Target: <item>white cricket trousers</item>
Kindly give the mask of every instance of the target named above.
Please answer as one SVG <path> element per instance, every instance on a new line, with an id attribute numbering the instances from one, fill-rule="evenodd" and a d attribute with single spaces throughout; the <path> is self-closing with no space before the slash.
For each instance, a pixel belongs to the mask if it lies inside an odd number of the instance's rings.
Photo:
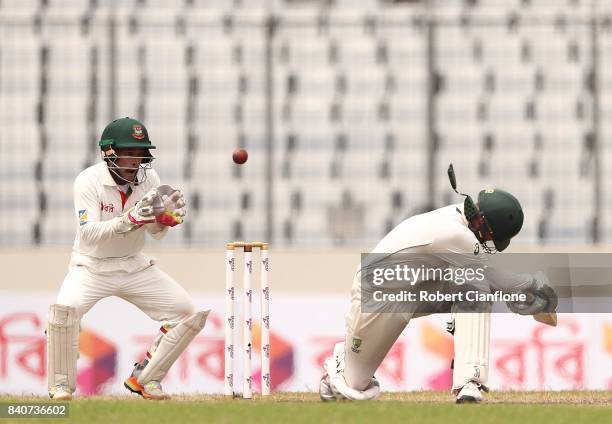
<path id="1" fill-rule="evenodd" d="M 81 266 L 71 266 L 61 286 L 56 303 L 76 308 L 80 320 L 98 301 L 108 297 L 116 296 L 133 304 L 154 320 L 172 327 L 196 310 L 190 296 L 175 280 L 161 270 L 155 265 L 151 265 L 143 270 L 132 273 L 121 272 L 109 274 L 95 274 L 85 267 Z"/>
<path id="2" fill-rule="evenodd" d="M 346 328 L 344 376 L 348 386 L 358 390 L 364 390 L 389 351 L 411 319 L 429 315 L 419 311 L 416 303 L 407 308 L 406 313 L 361 313 L 361 283 L 359 278 L 355 276 L 351 294 L 351 306 L 345 318 Z M 455 354 L 453 377 L 453 390 L 459 389 L 469 381 L 476 381 L 486 386 L 488 378 L 489 360 L 490 313 L 453 313 L 455 328 L 454 340 Z"/>

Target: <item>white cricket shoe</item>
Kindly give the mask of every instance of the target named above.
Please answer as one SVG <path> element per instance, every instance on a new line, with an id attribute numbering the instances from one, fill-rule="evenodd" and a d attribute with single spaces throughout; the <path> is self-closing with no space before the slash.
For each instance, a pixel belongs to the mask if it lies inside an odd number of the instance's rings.
<path id="1" fill-rule="evenodd" d="M 133 375 L 124 381 L 124 386 L 133 393 L 137 394 L 141 396 L 146 399 L 159 400 L 167 400 L 171 398 L 168 394 L 164 393 L 160 382 L 156 381 L 150 381 L 141 385 L 137 380 L 137 378 Z"/>
<path id="2" fill-rule="evenodd" d="M 320 382 L 319 393 L 322 401 L 348 400 L 359 401 L 376 399 L 380 393 L 380 385 L 374 376 L 367 387 L 363 390 L 354 389 L 348 386 L 344 378 L 344 343 L 337 343 L 334 348 L 332 357 L 327 359 L 324 363 L 325 373 Z"/>
<path id="3" fill-rule="evenodd" d="M 477 403 L 482 401 L 483 399 L 480 385 L 474 382 L 470 381 L 465 385 L 461 388 L 457 395 L 456 399 L 456 403 Z"/>
<path id="4" fill-rule="evenodd" d="M 321 379 L 320 383 L 319 392 L 320 397 L 322 401 L 327 402 L 332 401 L 336 401 L 337 399 L 335 394 L 330 385 L 329 376 L 326 372 Z"/>
<path id="5" fill-rule="evenodd" d="M 49 397 L 54 400 L 63 401 L 72 400 L 72 392 L 67 385 L 61 384 L 62 385 L 57 385 L 53 387 L 49 388 Z"/>

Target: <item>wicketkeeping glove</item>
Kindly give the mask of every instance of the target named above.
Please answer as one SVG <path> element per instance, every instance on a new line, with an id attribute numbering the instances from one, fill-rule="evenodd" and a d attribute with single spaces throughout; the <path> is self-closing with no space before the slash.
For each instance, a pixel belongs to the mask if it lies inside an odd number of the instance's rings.
<path id="1" fill-rule="evenodd" d="M 156 217 L 163 213 L 165 209 L 161 198 L 155 189 L 153 189 L 143 196 L 143 198 L 138 201 L 134 207 L 128 210 L 128 212 L 123 216 L 132 224 L 138 226 L 150 223 L 156 222 Z"/>
<path id="2" fill-rule="evenodd" d="M 156 188 L 156 192 L 163 202 L 164 210 L 161 214 L 156 217 L 156 222 L 161 225 L 172 227 L 180 224 L 183 222 L 183 218 L 186 214 L 186 208 L 185 210 L 186 203 L 182 193 L 180 190 L 175 189 L 168 185 L 162 185 Z"/>

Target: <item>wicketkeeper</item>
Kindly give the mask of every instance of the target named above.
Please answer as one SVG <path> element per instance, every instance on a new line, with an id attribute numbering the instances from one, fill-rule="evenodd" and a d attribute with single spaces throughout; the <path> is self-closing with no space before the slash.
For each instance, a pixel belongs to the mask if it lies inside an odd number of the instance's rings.
<path id="1" fill-rule="evenodd" d="M 467 195 L 464 204 L 455 204 L 406 219 L 385 236 L 371 253 L 387 259 L 399 254 L 412 268 L 431 267 L 457 269 L 486 269 L 480 291 L 500 290 L 505 293 L 530 294 L 527 301 L 507 303 L 513 312 L 526 315 L 554 312 L 557 304 L 556 295 L 542 274 L 516 274 L 498 269 L 484 267 L 488 254 L 505 250 L 513 237 L 520 232 L 523 222 L 523 212 L 519 201 L 508 192 L 498 189 L 489 189 L 479 192 L 477 204 Z M 340 399 L 363 400 L 375 399 L 379 394 L 381 386 L 373 376 L 387 354 L 411 319 L 434 313 L 430 310 L 423 310 L 417 301 L 396 312 L 362 312 L 364 293 L 369 296 L 368 289 L 362 291 L 362 274 L 373 264 L 361 265 L 353 281 L 350 308 L 346 316 L 346 340 L 334 346 L 333 355 L 324 364 L 325 373 L 320 384 L 320 396 L 325 402 Z M 456 302 L 449 306 L 452 317 L 448 330 L 453 333 L 455 350 L 452 391 L 458 403 L 482 401 L 481 391 L 488 391 L 490 324 L 490 304 L 485 302 L 475 305 L 468 302 Z M 456 282 L 418 281 L 416 287 L 437 287 L 452 292 Z M 457 191 L 452 165 L 448 170 L 452 186 Z M 410 284 L 402 283 L 412 289 Z"/>
<path id="2" fill-rule="evenodd" d="M 127 389 L 149 399 L 168 399 L 160 383 L 174 362 L 204 326 L 210 310 L 196 311 L 190 296 L 177 282 L 158 268 L 153 259 L 142 254 L 146 233 L 157 239 L 163 238 L 170 228 L 182 223 L 186 212 L 185 200 L 181 192 L 166 185 L 160 185 L 159 175 L 150 167 L 154 159 L 149 150 L 154 149 L 144 125 L 135 119 L 123 118 L 112 121 L 104 130 L 99 143 L 103 161 L 84 170 L 77 177 L 74 184 L 74 208 L 77 230 L 69 267 L 55 304 L 50 305 L 47 332 L 48 372 L 48 387 L 50 398 L 69 401 L 76 388 L 76 369 L 78 354 L 78 341 L 81 318 L 101 299 L 111 296 L 117 296 L 135 305 L 152 319 L 162 323 L 159 333 L 142 362 L 138 363 L 124 384 Z"/>

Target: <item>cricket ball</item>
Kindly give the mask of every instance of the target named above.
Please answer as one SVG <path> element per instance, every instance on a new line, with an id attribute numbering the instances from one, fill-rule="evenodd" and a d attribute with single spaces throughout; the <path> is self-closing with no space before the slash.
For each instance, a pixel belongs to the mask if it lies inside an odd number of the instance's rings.
<path id="1" fill-rule="evenodd" d="M 248 158 L 248 154 L 246 150 L 242 149 L 235 149 L 232 156 L 234 162 L 237 164 L 242 164 L 246 162 Z"/>

